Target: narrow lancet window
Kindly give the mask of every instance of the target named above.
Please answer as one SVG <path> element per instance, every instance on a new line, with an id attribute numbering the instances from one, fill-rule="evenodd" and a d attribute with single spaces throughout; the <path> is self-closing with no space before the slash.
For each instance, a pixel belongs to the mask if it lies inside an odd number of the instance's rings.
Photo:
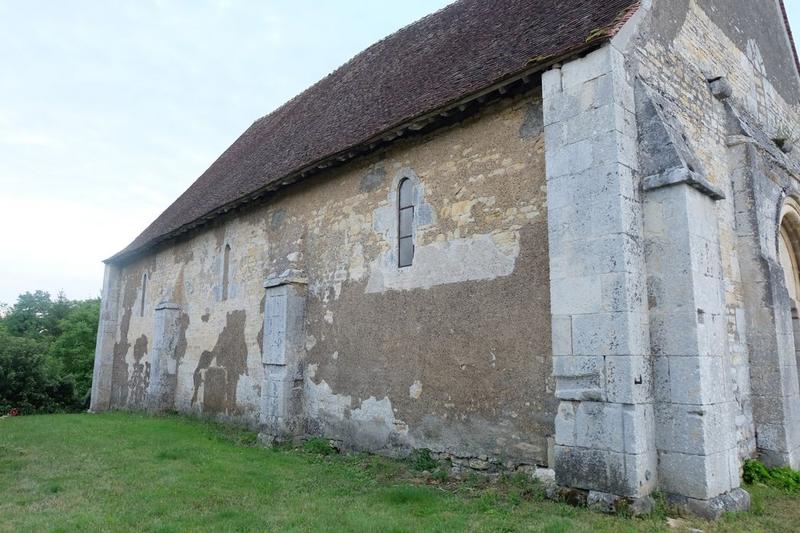
<path id="1" fill-rule="evenodd" d="M 228 300 L 229 286 L 230 254 L 231 248 L 227 243 L 224 250 L 223 267 L 222 292 L 222 300 Z"/>
<path id="2" fill-rule="evenodd" d="M 147 274 L 145 273 L 142 279 L 141 297 L 140 306 L 140 317 L 144 316 L 145 305 L 147 285 Z"/>
<path id="3" fill-rule="evenodd" d="M 401 181 L 399 185 L 399 199 L 398 203 L 399 213 L 398 222 L 399 226 L 398 237 L 398 249 L 399 267 L 406 267 L 412 265 L 414 253 L 413 235 L 414 219 L 414 207 L 413 203 L 414 191 L 414 186 L 411 180 L 407 178 Z"/>

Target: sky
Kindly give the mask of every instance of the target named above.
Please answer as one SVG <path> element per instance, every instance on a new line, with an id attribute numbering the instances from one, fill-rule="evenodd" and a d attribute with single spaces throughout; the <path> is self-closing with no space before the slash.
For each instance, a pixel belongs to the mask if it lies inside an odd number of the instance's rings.
<path id="1" fill-rule="evenodd" d="M 20 293 L 41 289 L 76 299 L 99 296 L 102 285 L 103 261 L 126 246 L 207 168 L 251 124 L 309 86 L 377 40 L 450 2 L 446 0 L 369 1 L 365 0 L 69 0 L 0 0 L 0 302 L 13 303 Z"/>
<path id="2" fill-rule="evenodd" d="M 0 0 L 0 302 L 13 303 L 20 293 L 42 289 L 75 299 L 100 296 L 104 260 L 126 246 L 208 167 L 250 124 L 314 83 L 372 43 L 415 20 L 446 5 L 451 0 L 126 0 Z M 800 33 L 800 0 L 788 1 L 792 26 Z"/>

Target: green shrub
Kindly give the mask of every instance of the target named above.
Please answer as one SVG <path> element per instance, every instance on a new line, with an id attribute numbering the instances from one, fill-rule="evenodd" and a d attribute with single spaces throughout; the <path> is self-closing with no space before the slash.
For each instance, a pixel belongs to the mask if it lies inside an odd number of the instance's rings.
<path id="1" fill-rule="evenodd" d="M 748 484 L 762 484 L 792 492 L 800 492 L 800 472 L 787 467 L 779 467 L 769 468 L 759 461 L 755 460 L 746 460 L 743 467 L 743 480 Z"/>
<path id="2" fill-rule="evenodd" d="M 755 460 L 745 460 L 743 467 L 743 479 L 746 484 L 765 483 L 770 477 L 769 472 L 765 465 L 759 461 Z"/>
<path id="3" fill-rule="evenodd" d="M 426 449 L 418 449 L 413 451 L 410 457 L 410 460 L 412 468 L 417 471 L 427 471 L 432 472 L 440 466 L 438 461 L 431 456 L 430 450 Z"/>
<path id="4" fill-rule="evenodd" d="M 335 454 L 336 450 L 333 448 L 328 440 L 323 438 L 315 437 L 306 441 L 303 447 L 306 452 L 326 456 Z"/>
<path id="5" fill-rule="evenodd" d="M 69 379 L 59 376 L 52 376 L 47 370 L 45 354 L 46 348 L 43 343 L 34 339 L 12 336 L 0 327 L 0 415 L 4 415 L 15 409 L 21 414 L 31 414 L 35 412 L 54 412 L 73 408 L 74 385 Z"/>
<path id="6" fill-rule="evenodd" d="M 77 301 L 67 300 L 61 293 L 55 300 L 45 291 L 21 294 L 16 304 L 11 307 L 0 305 L 0 416 L 14 409 L 21 414 L 73 411 L 87 408 L 89 403 L 100 301 L 96 299 Z"/>
<path id="7" fill-rule="evenodd" d="M 449 479 L 449 474 L 448 469 L 439 467 L 435 470 L 432 475 L 432 479 L 441 483 L 446 483 Z"/>

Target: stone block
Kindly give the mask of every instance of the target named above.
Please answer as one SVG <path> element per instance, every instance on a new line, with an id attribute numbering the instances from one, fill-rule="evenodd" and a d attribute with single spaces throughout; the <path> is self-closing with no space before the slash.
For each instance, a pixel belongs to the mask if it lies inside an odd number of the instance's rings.
<path id="1" fill-rule="evenodd" d="M 582 201 L 583 209 L 577 210 L 574 204 L 557 207 L 548 210 L 549 233 L 552 237 L 550 246 L 557 246 L 564 241 L 583 241 L 594 238 L 601 238 L 611 234 L 634 234 L 638 232 L 640 223 L 640 211 L 638 203 L 626 200 L 618 194 L 596 191 L 593 195 L 592 200 Z"/>
<path id="2" fill-rule="evenodd" d="M 713 243 L 718 241 L 719 237 L 719 226 L 718 213 L 715 200 L 696 188 L 695 187 L 682 187 L 686 204 L 686 208 L 687 218 L 689 222 L 688 232 L 692 235 Z"/>
<path id="3" fill-rule="evenodd" d="M 567 139 L 565 132 L 566 122 L 555 122 L 547 125 L 544 129 L 545 146 L 561 146 L 567 143 Z M 548 197 L 548 206 L 551 200 Z"/>
<path id="4" fill-rule="evenodd" d="M 611 51 L 611 47 L 603 47 L 581 58 L 575 59 L 561 66 L 562 86 L 565 90 L 578 86 L 595 79 L 607 73 L 611 72 L 612 66 Z"/>
<path id="5" fill-rule="evenodd" d="M 678 356 L 695 355 L 699 353 L 697 334 L 697 313 L 694 309 L 686 311 L 670 312 L 650 312 L 650 331 L 652 354 L 659 356 Z"/>
<path id="6" fill-rule="evenodd" d="M 570 316 L 558 316 L 554 315 L 551 320 L 552 342 L 552 346 L 553 356 L 572 356 L 572 320 Z"/>
<path id="7" fill-rule="evenodd" d="M 567 145 L 584 140 L 593 140 L 593 146 L 606 139 L 616 140 L 615 129 L 617 121 L 616 114 L 619 110 L 614 103 L 600 104 L 594 103 L 577 115 L 562 122 L 563 132 L 563 140 Z M 617 158 L 611 158 L 603 162 L 595 156 L 595 161 L 600 164 L 616 162 Z M 587 86 L 585 90 L 591 88 Z"/>
<path id="8" fill-rule="evenodd" d="M 718 241 L 713 241 L 696 235 L 690 234 L 689 241 L 691 260 L 691 267 L 693 272 L 705 277 L 714 278 L 718 280 L 722 278 L 721 266 Z M 697 283 L 701 280 L 697 278 L 692 281 Z M 710 299 L 714 299 L 713 295 Z"/>
<path id="9" fill-rule="evenodd" d="M 634 150 L 631 154 L 635 159 L 637 164 L 636 166 L 638 169 L 638 132 L 635 112 L 626 108 L 618 102 L 616 103 L 618 110 L 615 119 L 615 129 L 622 135 L 633 141 L 637 141 L 634 145 Z"/>
<path id="10" fill-rule="evenodd" d="M 589 491 L 587 497 L 586 506 L 593 511 L 609 514 L 613 514 L 617 512 L 620 507 L 620 498 L 613 494 L 597 491 Z"/>
<path id="11" fill-rule="evenodd" d="M 704 275 L 694 277 L 692 285 L 693 291 L 692 299 L 696 309 L 701 310 L 706 316 L 717 316 L 726 314 L 723 296 L 723 282 L 721 278 L 715 278 Z"/>
<path id="12" fill-rule="evenodd" d="M 639 276 L 625 272 L 602 274 L 598 276 L 601 287 L 601 297 L 603 304 L 603 308 L 599 311 L 610 312 L 620 312 L 632 310 L 645 309 L 646 303 L 646 290 L 644 280 Z"/>
<path id="13" fill-rule="evenodd" d="M 610 452 L 598 449 L 587 449 L 556 445 L 555 450 L 555 472 L 557 485 L 586 490 L 595 490 L 620 494 L 615 490 L 616 486 L 610 478 L 609 472 Z M 618 460 L 615 464 L 615 472 L 621 472 L 620 479 L 624 477 L 624 461 Z"/>
<path id="14" fill-rule="evenodd" d="M 592 148 L 593 141 L 589 140 L 580 140 L 573 143 L 552 148 L 548 148 L 545 155 L 547 172 L 548 176 L 555 177 L 580 173 L 591 168 L 594 164 Z"/>
<path id="15" fill-rule="evenodd" d="M 647 342 L 647 326 L 640 313 L 620 313 L 602 313 L 590 315 L 579 315 L 573 317 L 573 354 L 578 355 L 635 355 L 647 353 L 649 349 Z"/>
<path id="16" fill-rule="evenodd" d="M 557 94 L 562 92 L 561 73 L 559 66 L 546 71 L 542 75 L 542 93 L 545 100 L 553 99 Z"/>
<path id="17" fill-rule="evenodd" d="M 604 368 L 604 360 L 602 356 L 557 356 L 553 358 L 553 375 L 557 378 L 568 378 L 598 376 L 602 377 Z"/>
<path id="18" fill-rule="evenodd" d="M 577 446 L 585 448 L 596 448 L 620 452 L 624 452 L 624 434 L 622 410 L 622 405 L 618 404 L 599 402 L 584 402 L 579 403 L 575 411 L 576 441 Z"/>
<path id="19" fill-rule="evenodd" d="M 553 374 L 556 379 L 556 397 L 565 400 L 604 400 L 605 396 L 604 385 L 604 367 L 603 358 L 599 356 L 554 356 L 553 361 Z"/>
<path id="20" fill-rule="evenodd" d="M 624 445 L 625 454 L 644 455 L 655 451 L 654 433 L 655 429 L 655 418 L 652 404 L 639 404 L 637 405 L 623 405 L 622 411 L 624 431 L 623 439 Z"/>
<path id="21" fill-rule="evenodd" d="M 667 501 L 673 506 L 684 509 L 693 514 L 709 520 L 718 520 L 726 513 L 744 512 L 750 508 L 750 495 L 744 490 L 740 488 L 735 488 L 730 491 L 709 499 L 696 499 L 670 493 L 667 497 Z"/>
<path id="22" fill-rule="evenodd" d="M 716 356 L 702 356 L 698 357 L 669 357 L 669 400 L 674 403 L 700 405 L 719 403 L 727 401 L 727 381 L 723 358 Z"/>
<path id="23" fill-rule="evenodd" d="M 615 84 L 614 75 L 610 72 L 597 77 L 586 84 L 592 87 L 593 95 L 593 99 L 596 105 L 600 105 L 610 103 L 614 103 L 618 101 L 618 90 L 619 84 Z"/>
<path id="24" fill-rule="evenodd" d="M 648 265 L 652 270 L 648 272 L 647 285 L 647 291 L 648 305 L 652 312 L 661 314 L 674 312 L 680 309 L 685 310 L 687 306 L 692 304 L 693 291 L 691 285 L 686 283 L 675 283 L 673 277 L 664 275 L 661 263 L 663 263 L 669 257 L 659 241 L 648 241 L 646 247 L 648 251 L 648 258 L 658 255 L 662 259 L 648 260 Z"/>
<path id="25" fill-rule="evenodd" d="M 751 398 L 751 403 L 754 417 L 764 426 L 781 424 L 788 419 L 788 411 L 785 397 L 781 396 L 779 391 L 775 389 L 775 395 L 765 396 L 758 394 L 754 394 Z M 785 450 L 785 447 L 775 449 L 780 449 Z M 758 432 L 761 433 L 761 427 Z"/>
<path id="26" fill-rule="evenodd" d="M 643 454 L 635 455 L 595 449 L 556 446 L 555 452 L 556 464 L 555 470 L 557 483 L 561 486 L 566 486 L 584 490 L 591 490 L 615 494 L 624 497 L 637 498 L 647 496 L 653 489 L 656 478 L 656 469 L 655 454 Z"/>
<path id="27" fill-rule="evenodd" d="M 777 361 L 751 361 L 749 366 L 750 372 L 750 381 L 752 389 L 756 391 L 761 391 L 762 396 L 769 391 L 770 396 L 783 396 L 786 389 L 786 382 L 792 379 L 787 375 L 786 368 Z"/>
<path id="28" fill-rule="evenodd" d="M 607 132 L 600 132 L 598 127 L 597 134 L 593 136 L 592 157 L 596 165 L 605 165 L 617 163 L 632 169 L 636 169 L 638 165 L 637 149 L 638 149 L 635 138 L 624 134 L 614 129 Z M 612 126 L 620 120 L 617 116 L 612 114 L 609 118 L 612 122 Z M 621 111 L 618 106 L 606 106 L 613 111 Z"/>
<path id="29" fill-rule="evenodd" d="M 643 216 L 645 236 L 648 240 L 663 238 L 668 235 L 668 229 L 665 206 L 663 202 L 657 200 L 654 194 L 648 193 L 645 197 L 643 204 Z"/>
<path id="30" fill-rule="evenodd" d="M 728 462 L 728 454 L 735 453 L 735 449 L 709 455 L 696 455 L 673 452 L 659 451 L 659 479 L 661 489 L 670 494 L 679 494 L 691 498 L 707 500 L 729 491 L 731 486 Z"/>
<path id="31" fill-rule="evenodd" d="M 756 445 L 760 454 L 766 452 L 787 455 L 792 451 L 792 447 L 789 441 L 789 429 L 783 420 L 776 422 L 763 422 L 754 414 L 757 420 L 759 420 L 758 429 L 756 436 Z"/>
<path id="32" fill-rule="evenodd" d="M 595 165 L 583 172 L 574 175 L 558 176 L 547 176 L 548 188 L 558 195 L 554 198 L 548 191 L 548 207 L 553 199 L 561 199 L 552 206 L 557 207 L 576 207 L 575 202 L 590 202 L 599 197 L 605 197 L 617 199 L 621 197 L 628 198 L 634 198 L 637 194 L 634 178 L 630 169 L 614 164 L 609 165 Z M 570 203 L 565 203 L 568 198 Z"/>
<path id="33" fill-rule="evenodd" d="M 655 434 L 656 447 L 661 451 L 676 452 L 685 454 L 704 455 L 717 453 L 735 447 L 733 427 L 733 413 L 729 403 L 701 406 L 696 406 L 677 404 L 655 404 L 655 417 L 657 430 Z"/>
<path id="34" fill-rule="evenodd" d="M 649 357 L 641 356 L 616 356 L 610 355 L 605 358 L 605 385 L 607 401 L 628 404 L 646 403 L 652 401 L 653 381 L 651 362 Z"/>
<path id="35" fill-rule="evenodd" d="M 554 98 L 545 98 L 543 102 L 543 115 L 545 132 L 550 125 L 566 121 L 581 113 L 581 96 L 577 90 L 559 92 Z"/>
<path id="36" fill-rule="evenodd" d="M 657 455 L 654 450 L 648 450 L 647 452 L 639 454 L 624 454 L 623 456 L 625 467 L 625 477 L 624 486 L 626 490 L 623 494 L 627 496 L 638 498 L 646 497 L 656 489 L 657 481 L 657 472 L 658 468 Z"/>
<path id="37" fill-rule="evenodd" d="M 603 311 L 602 288 L 595 277 L 590 276 L 557 279 L 552 281 L 550 290 L 551 294 L 551 310 L 554 315 L 571 315 L 597 313 Z"/>
<path id="38" fill-rule="evenodd" d="M 798 380 L 798 369 L 790 360 L 790 363 L 784 366 L 782 374 L 783 390 L 784 396 L 788 398 L 797 398 L 800 393 L 800 383 Z M 792 408 L 796 409 L 800 408 L 798 404 L 791 401 L 788 403 Z"/>
<path id="39" fill-rule="evenodd" d="M 555 445 L 575 447 L 577 444 L 576 410 L 578 406 L 578 402 L 562 401 L 559 405 L 555 420 Z"/>
<path id="40" fill-rule="evenodd" d="M 668 403 L 672 402 L 671 389 L 670 366 L 670 356 L 658 356 L 653 358 L 653 376 L 654 398 L 656 402 L 661 402 Z"/>

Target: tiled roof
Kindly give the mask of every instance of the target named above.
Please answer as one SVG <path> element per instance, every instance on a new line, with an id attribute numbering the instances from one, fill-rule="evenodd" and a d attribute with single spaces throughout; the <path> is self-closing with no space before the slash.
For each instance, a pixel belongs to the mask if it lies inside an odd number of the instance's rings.
<path id="1" fill-rule="evenodd" d="M 199 225 L 266 189 L 302 177 L 322 161 L 357 149 L 417 118 L 436 111 L 519 74 L 609 39 L 638 6 L 639 0 L 461 0 L 406 27 L 366 49 L 337 70 L 248 128 L 206 171 L 131 244 L 108 261 L 123 261 L 150 247 Z"/>

